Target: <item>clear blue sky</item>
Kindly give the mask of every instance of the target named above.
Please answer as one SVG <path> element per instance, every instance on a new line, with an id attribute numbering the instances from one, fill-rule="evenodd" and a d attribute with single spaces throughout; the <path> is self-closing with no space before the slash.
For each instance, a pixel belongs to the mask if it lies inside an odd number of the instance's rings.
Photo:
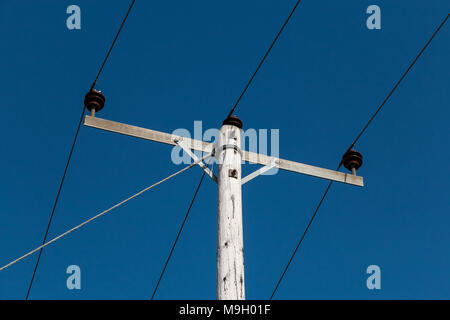
<path id="1" fill-rule="evenodd" d="M 450 298 L 450 265 L 449 146 L 450 24 L 446 25 L 358 144 L 366 162 L 358 173 L 365 177 L 365 189 L 335 183 L 277 293 L 276 299 L 393 299 Z M 339 164 L 339 158 L 450 9 L 448 0 L 382 0 L 360 1 L 304 0 L 236 111 L 246 128 L 280 128 L 280 157 L 333 169 Z M 0 1 L 0 6 L 0 34 L 3 44 L 0 52 L 1 146 L 0 262 L 1 266 L 41 244 L 83 101 L 130 1 Z M 193 120 L 203 120 L 204 128 L 218 127 L 296 1 L 255 0 L 243 1 L 138 1 L 97 85 L 107 96 L 107 104 L 98 116 L 167 132 L 180 128 L 193 129 Z M 201 174 L 198 166 L 45 249 L 30 297 L 36 299 L 149 299 Z M 51 238 L 182 167 L 170 163 L 171 147 L 82 127 L 50 233 Z M 323 180 L 282 171 L 278 175 L 261 177 L 243 186 L 246 289 L 248 299 L 268 299 L 328 182 Z M 208 179 L 203 186 L 157 295 L 156 299 L 215 299 L 216 233 L 216 185 Z M 0 273 L 0 299 L 24 299 L 37 255 L 33 256 Z M 66 9 L 72 3 L 82 7 L 82 30 L 70 32 L 66 27 Z M 366 287 L 366 268 L 373 263 L 382 267 L 381 291 L 369 291 Z M 73 292 L 66 288 L 66 267 L 72 264 L 81 266 L 82 290 Z M 374 3 L 381 7 L 382 30 L 366 29 L 366 8 Z M 245 173 L 258 168 L 250 164 Z"/>

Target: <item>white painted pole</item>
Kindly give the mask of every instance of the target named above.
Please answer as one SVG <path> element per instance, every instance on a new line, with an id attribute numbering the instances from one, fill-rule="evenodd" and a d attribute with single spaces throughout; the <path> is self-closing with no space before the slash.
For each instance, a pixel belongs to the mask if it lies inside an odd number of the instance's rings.
<path id="1" fill-rule="evenodd" d="M 216 152 L 216 158 L 218 162 L 218 173 L 217 177 L 218 191 L 218 215 L 217 260 L 217 300 L 245 300 L 244 272 L 243 239 L 242 205 L 241 182 L 241 161 L 242 157 L 240 148 L 241 142 L 241 128 L 231 124 L 227 124 L 226 120 L 220 131 Z"/>

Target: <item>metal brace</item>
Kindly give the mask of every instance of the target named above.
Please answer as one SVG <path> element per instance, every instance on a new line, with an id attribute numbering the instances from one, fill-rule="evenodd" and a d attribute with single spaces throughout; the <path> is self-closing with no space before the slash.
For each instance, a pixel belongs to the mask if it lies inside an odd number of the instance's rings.
<path id="1" fill-rule="evenodd" d="M 198 161 L 199 159 L 191 150 L 182 140 L 177 138 L 177 139 L 173 141 L 184 150 L 194 161 Z M 213 172 L 205 165 L 203 161 L 200 161 L 198 164 L 206 173 L 207 174 L 217 183 L 217 178 Z"/>
<path id="2" fill-rule="evenodd" d="M 251 180 L 262 174 L 263 174 L 273 168 L 278 166 L 278 162 L 277 164 L 278 159 L 274 159 L 271 163 L 255 171 L 243 178 L 242 177 L 241 183 L 242 185 Z"/>

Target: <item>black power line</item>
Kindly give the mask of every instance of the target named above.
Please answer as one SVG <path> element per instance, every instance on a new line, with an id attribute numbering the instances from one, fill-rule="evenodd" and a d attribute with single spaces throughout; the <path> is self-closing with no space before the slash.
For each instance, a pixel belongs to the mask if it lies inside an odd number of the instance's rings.
<path id="1" fill-rule="evenodd" d="M 251 84 L 253 80 L 269 54 L 276 43 L 279 37 L 285 28 L 287 24 L 291 18 L 301 1 L 302 0 L 298 0 L 287 18 L 283 24 L 281 28 L 263 57 L 244 89 L 232 108 L 228 115 L 229 118 L 233 113 L 244 95 Z"/>
<path id="2" fill-rule="evenodd" d="M 77 127 L 76 132 L 69 154 L 61 180 L 59 186 L 50 217 L 46 230 L 42 243 L 43 244 L 45 243 L 47 238 L 50 227 L 55 211 L 59 198 L 65 178 L 70 162 L 74 149 L 76 143 L 80 128 L 84 114 L 84 106 L 83 108 L 80 119 Z M 33 273 L 27 292 L 26 296 L 26 300 L 28 300 L 31 289 L 33 284 L 37 269 L 39 264 L 43 249 L 40 249 L 38 257 L 34 269 Z"/>
<path id="3" fill-rule="evenodd" d="M 151 300 L 154 300 L 155 295 L 157 291 L 168 264 L 170 260 L 176 245 L 178 241 L 183 229 L 191 210 L 201 186 L 204 179 L 206 172 L 204 168 L 204 171 L 202 175 L 198 185 L 189 206 L 182 223 L 175 239 L 172 246 L 170 251 L 163 268 L 157 283 L 155 287 L 152 295 Z M 208 168 L 209 164 L 205 167 Z"/>
<path id="4" fill-rule="evenodd" d="M 132 0 L 127 12 L 115 36 L 115 37 L 103 62 L 92 85 L 91 90 L 95 87 L 97 81 L 100 76 L 114 46 L 127 20 L 130 13 L 134 6 L 136 0 Z"/>
<path id="5" fill-rule="evenodd" d="M 372 122 L 377 115 L 386 103 L 390 98 L 394 92 L 412 68 L 423 53 L 427 48 L 431 42 L 447 21 L 450 15 L 449 13 L 441 23 L 430 38 L 422 49 L 407 69 L 402 76 L 397 82 L 393 88 L 386 97 L 382 103 L 366 124 L 357 136 L 348 149 L 351 149 L 356 143 Z"/>
<path id="6" fill-rule="evenodd" d="M 374 113 L 356 137 L 350 146 L 347 150 L 349 150 L 353 147 L 363 134 L 390 98 L 400 84 L 418 60 L 423 53 L 427 48 L 431 42 L 447 21 L 450 15 L 448 14 L 416 57 L 403 74 L 399 81 L 397 82 L 382 103 Z M 334 181 L 330 181 L 316 208 L 293 253 L 292 254 L 288 263 L 285 267 L 282 274 L 275 287 L 270 298 L 271 301 L 276 292 L 296 254 L 308 231 L 312 223 L 332 185 Z M 341 168 L 342 164 L 342 159 L 337 169 L 337 171 Z"/>
<path id="7" fill-rule="evenodd" d="M 83 106 L 81 114 L 76 131 L 75 135 L 69 154 L 62 177 L 59 186 L 50 217 L 43 240 L 41 245 L 45 244 L 55 211 L 61 192 L 65 179 L 78 136 L 82 122 L 86 106 L 84 104 Z M 135 0 L 133 0 L 130 5 L 128 10 L 117 33 L 101 66 L 98 72 L 94 81 L 91 86 L 90 91 L 94 89 L 97 81 L 100 76 L 105 65 L 114 46 L 121 31 L 134 5 Z M 35 277 L 36 273 L 40 260 L 42 254 L 43 248 L 38 252 L 39 253 L 34 269 L 32 277 L 29 284 L 26 296 L 26 300 L 28 300 L 30 293 Z"/>

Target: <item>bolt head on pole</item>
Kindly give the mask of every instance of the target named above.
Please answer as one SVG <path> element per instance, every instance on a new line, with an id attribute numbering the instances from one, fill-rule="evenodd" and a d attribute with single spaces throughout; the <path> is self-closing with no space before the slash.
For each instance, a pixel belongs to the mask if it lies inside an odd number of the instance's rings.
<path id="1" fill-rule="evenodd" d="M 232 125 L 238 127 L 240 129 L 242 129 L 243 125 L 243 122 L 237 117 L 233 115 L 231 115 L 223 121 L 223 125 Z"/>
<path id="2" fill-rule="evenodd" d="M 357 151 L 353 149 L 350 149 L 344 154 L 342 159 L 344 167 L 353 172 L 354 171 L 358 170 L 361 166 L 363 162 L 363 158 L 362 154 Z"/>
<path id="3" fill-rule="evenodd" d="M 85 96 L 84 103 L 85 107 L 91 112 L 94 111 L 94 113 L 99 111 L 104 107 L 105 101 L 105 97 L 102 92 L 98 90 L 92 89 L 92 90 L 88 92 Z"/>

